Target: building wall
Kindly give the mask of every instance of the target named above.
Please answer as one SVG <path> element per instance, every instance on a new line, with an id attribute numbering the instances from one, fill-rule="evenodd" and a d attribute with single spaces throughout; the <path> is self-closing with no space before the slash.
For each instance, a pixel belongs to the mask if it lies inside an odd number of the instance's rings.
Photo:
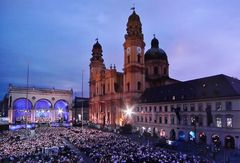
<path id="1" fill-rule="evenodd" d="M 240 148 L 240 142 L 239 138 L 240 134 L 240 119 L 239 121 L 240 113 L 240 99 L 232 99 L 226 98 L 224 99 L 212 99 L 200 101 L 192 101 L 168 103 L 155 103 L 149 104 L 143 103 L 136 106 L 135 111 L 136 113 L 133 118 L 135 127 L 142 132 L 145 131 L 149 131 L 153 134 L 154 127 L 158 136 L 164 136 L 168 139 L 170 138 L 170 132 L 173 128 L 176 133 L 176 138 L 179 138 L 178 131 L 182 131 L 186 134 L 185 140 L 189 140 L 189 132 L 193 131 L 194 133 L 195 129 L 191 124 L 191 118 L 195 115 L 202 116 L 202 125 L 198 122 L 196 126 L 196 140 L 199 141 L 199 133 L 205 132 L 208 144 L 213 144 L 212 139 L 212 135 L 217 134 L 220 138 L 222 145 L 224 145 L 224 140 L 226 136 L 230 136 L 234 137 L 235 147 Z M 213 123 L 209 126 L 207 126 L 207 114 L 205 110 L 207 105 L 211 105 L 212 111 Z M 178 122 L 175 111 L 171 110 L 172 106 L 174 108 L 179 107 L 181 108 L 180 115 L 181 115 L 181 119 L 180 123 Z M 227 126 L 227 118 L 232 118 L 232 126 Z M 221 126 L 217 126 L 217 118 L 221 118 Z M 226 103 L 232 102 L 232 107 L 227 109 Z M 183 107 L 183 106 L 188 108 L 185 112 Z M 194 106 L 194 110 L 191 110 L 190 106 Z M 165 125 L 165 116 L 167 118 L 167 122 Z M 221 108 L 217 107 L 221 102 Z M 160 123 L 160 117 L 162 117 L 162 123 Z M 171 118 L 175 120 L 172 124 Z M 165 136 L 164 134 L 160 131 L 165 131 Z M 200 107 L 202 103 L 202 108 Z M 164 109 L 167 107 L 167 110 Z M 159 109 L 162 108 L 162 111 Z"/>
<path id="2" fill-rule="evenodd" d="M 55 121 L 56 116 L 57 112 L 55 108 L 54 110 L 54 106 L 57 101 L 62 100 L 66 101 L 68 104 L 69 116 L 69 120 L 72 120 L 72 91 L 67 91 L 61 90 L 61 91 L 53 89 L 41 89 L 29 88 L 28 95 L 28 97 L 27 96 L 27 89 L 18 87 L 12 87 L 10 86 L 8 94 L 10 101 L 9 99 L 8 108 L 8 113 L 10 123 L 15 123 L 13 119 L 14 113 L 14 107 L 13 109 L 14 101 L 18 100 L 16 99 L 24 98 L 28 98 L 31 103 L 33 107 L 30 114 L 31 119 L 27 121 L 34 122 L 35 122 L 35 119 L 36 109 L 34 108 L 37 101 L 41 99 L 45 99 L 49 101 L 50 102 L 52 106 L 50 110 L 51 114 L 51 121 Z"/>

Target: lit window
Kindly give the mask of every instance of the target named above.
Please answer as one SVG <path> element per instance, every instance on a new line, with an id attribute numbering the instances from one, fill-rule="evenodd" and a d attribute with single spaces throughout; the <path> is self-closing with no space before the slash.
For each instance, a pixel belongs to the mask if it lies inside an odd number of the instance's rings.
<path id="1" fill-rule="evenodd" d="M 231 128 L 232 127 L 233 127 L 232 123 L 232 119 L 233 118 L 229 117 L 227 119 L 227 127 Z"/>
<path id="2" fill-rule="evenodd" d="M 222 119 L 218 117 L 216 119 L 216 123 L 217 127 L 222 127 Z"/>
<path id="3" fill-rule="evenodd" d="M 221 111 L 222 110 L 222 106 L 221 102 L 216 102 L 216 111 Z"/>

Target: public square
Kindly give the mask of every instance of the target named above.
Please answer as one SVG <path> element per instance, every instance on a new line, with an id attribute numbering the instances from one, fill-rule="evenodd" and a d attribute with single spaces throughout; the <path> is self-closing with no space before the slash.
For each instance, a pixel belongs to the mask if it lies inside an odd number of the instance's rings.
<path id="1" fill-rule="evenodd" d="M 209 159 L 194 155 L 176 151 L 159 147 L 154 147 L 152 143 L 141 143 L 138 141 L 130 138 L 126 136 L 110 132 L 87 128 L 73 127 L 65 128 L 67 127 L 41 127 L 34 129 L 22 129 L 15 131 L 5 131 L 1 133 L 0 142 L 0 162 L 73 162 L 100 162 L 104 163 L 111 162 L 180 162 L 210 162 Z"/>
<path id="2" fill-rule="evenodd" d="M 148 1 L 94 0 L 40 0 L 0 0 L 0 7 L 0 162 L 1 163 L 108 163 L 240 163 L 240 155 L 240 48 L 240 1 L 236 0 L 229 2 L 222 0 L 190 0 L 180 1 L 152 0 Z"/>

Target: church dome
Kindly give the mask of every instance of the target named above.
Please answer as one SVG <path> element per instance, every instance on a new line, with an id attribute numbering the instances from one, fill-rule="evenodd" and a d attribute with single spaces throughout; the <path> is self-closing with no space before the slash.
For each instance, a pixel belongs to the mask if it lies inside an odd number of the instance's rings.
<path id="1" fill-rule="evenodd" d="M 159 41 L 154 37 L 151 42 L 151 47 L 150 49 L 146 51 L 145 56 L 145 61 L 150 60 L 167 60 L 167 55 L 163 49 L 159 48 Z"/>
<path id="2" fill-rule="evenodd" d="M 102 53 L 102 47 L 100 43 L 99 43 L 97 39 L 97 42 L 93 45 L 92 52 L 95 53 Z"/>
<path id="3" fill-rule="evenodd" d="M 101 44 L 97 41 L 93 46 L 93 49 L 102 49 L 102 48 Z"/>
<path id="4" fill-rule="evenodd" d="M 140 19 L 139 14 L 138 16 L 134 10 L 133 13 L 129 16 L 128 21 L 129 22 L 134 22 L 135 21 L 140 22 Z"/>

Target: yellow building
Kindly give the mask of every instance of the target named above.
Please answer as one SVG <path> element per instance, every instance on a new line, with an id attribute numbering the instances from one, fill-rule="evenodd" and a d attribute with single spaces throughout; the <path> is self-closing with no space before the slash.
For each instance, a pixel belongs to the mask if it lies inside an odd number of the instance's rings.
<path id="1" fill-rule="evenodd" d="M 124 110 L 135 105 L 146 88 L 154 87 L 178 82 L 177 80 L 169 78 L 169 67 L 167 55 L 163 50 L 159 48 L 159 41 L 154 37 L 151 43 L 151 48 L 145 54 L 145 47 L 144 36 L 142 32 L 142 25 L 139 17 L 134 10 L 128 19 L 125 37 L 125 41 L 123 45 L 124 49 L 124 59 L 123 72 L 117 72 L 115 65 L 107 69 L 105 66 L 102 51 L 102 47 L 98 41 L 93 46 L 92 53 L 92 57 L 90 61 L 90 96 L 89 119 L 92 123 L 114 126 L 119 125 L 123 125 L 127 120 L 124 115 Z"/>

